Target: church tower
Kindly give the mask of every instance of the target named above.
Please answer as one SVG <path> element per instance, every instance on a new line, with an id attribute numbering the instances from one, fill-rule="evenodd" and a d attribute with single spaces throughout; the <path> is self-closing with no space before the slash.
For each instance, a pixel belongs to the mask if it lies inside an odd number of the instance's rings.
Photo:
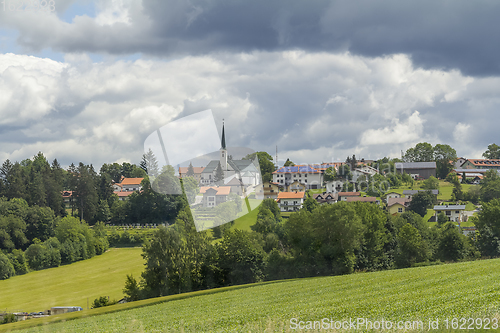
<path id="1" fill-rule="evenodd" d="M 226 147 L 225 136 L 224 122 L 223 120 L 222 135 L 220 153 L 220 161 L 221 167 L 224 172 L 224 173 L 226 177 L 226 171 L 228 170 L 227 165 L 227 160 L 228 160 Z"/>

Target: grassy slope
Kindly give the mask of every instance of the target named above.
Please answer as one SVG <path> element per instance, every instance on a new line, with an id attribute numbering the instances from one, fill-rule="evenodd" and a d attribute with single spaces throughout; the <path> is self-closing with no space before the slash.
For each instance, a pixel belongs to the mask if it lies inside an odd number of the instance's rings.
<path id="1" fill-rule="evenodd" d="M 59 267 L 29 273 L 25 275 L 13 277 L 7 280 L 0 281 L 0 311 L 24 311 L 29 312 L 46 310 L 53 306 L 80 306 L 87 309 L 87 296 L 90 303 L 99 296 L 110 296 L 110 300 L 123 298 L 122 292 L 127 274 L 132 274 L 137 278 L 143 270 L 143 261 L 140 248 L 113 248 L 104 254 L 90 259 Z"/>
<path id="2" fill-rule="evenodd" d="M 265 331 L 288 330 L 290 318 L 295 317 L 301 320 L 320 320 L 324 318 L 341 319 L 362 317 L 374 319 L 397 320 L 422 320 L 439 318 L 441 322 L 444 318 L 491 315 L 498 315 L 500 308 L 500 272 L 497 268 L 500 263 L 500 259 L 494 259 L 444 265 L 341 276 L 300 279 L 264 284 L 256 284 L 248 288 L 213 290 L 194 293 L 195 298 L 187 294 L 154 299 L 61 316 L 46 320 L 59 320 L 86 317 L 27 330 L 31 332 L 48 331 L 55 332 L 78 331 L 112 332 L 137 331 L 186 331 L 190 332 L 227 331 Z M 34 320 L 30 322 L 1 325 L 0 332 L 9 328 L 29 327 L 38 323 Z M 145 307 L 129 308 L 159 301 L 166 302 Z M 88 316 L 105 311 L 111 313 L 100 316 Z"/>

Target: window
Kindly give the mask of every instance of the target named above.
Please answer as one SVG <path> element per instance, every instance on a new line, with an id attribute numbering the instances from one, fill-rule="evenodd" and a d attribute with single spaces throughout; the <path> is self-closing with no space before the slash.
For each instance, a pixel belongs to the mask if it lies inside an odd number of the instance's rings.
<path id="1" fill-rule="evenodd" d="M 307 174 L 305 174 L 304 177 L 307 177 Z"/>
<path id="2" fill-rule="evenodd" d="M 459 211 L 455 211 L 456 214 L 459 214 Z"/>
<path id="3" fill-rule="evenodd" d="M 449 215 L 447 216 L 451 215 L 451 211 L 446 211 L 446 215 Z"/>
<path id="4" fill-rule="evenodd" d="M 214 201 L 214 197 L 209 197 L 208 200 L 210 201 Z"/>
<path id="5" fill-rule="evenodd" d="M 402 213 L 403 212 L 403 208 L 399 207 L 398 209 L 398 213 Z"/>

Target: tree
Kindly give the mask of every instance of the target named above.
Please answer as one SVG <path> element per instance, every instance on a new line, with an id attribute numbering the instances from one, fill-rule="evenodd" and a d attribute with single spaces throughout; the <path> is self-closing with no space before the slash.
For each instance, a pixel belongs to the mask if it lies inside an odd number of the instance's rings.
<path id="1" fill-rule="evenodd" d="M 487 150 L 482 154 L 483 157 L 487 159 L 500 159 L 500 146 L 499 146 L 494 143 L 489 145 Z"/>
<path id="2" fill-rule="evenodd" d="M 483 203 L 476 224 L 479 233 L 478 244 L 481 253 L 486 256 L 500 256 L 500 199 L 493 199 L 488 202 Z"/>
<path id="3" fill-rule="evenodd" d="M 408 223 L 400 229 L 397 236 L 398 246 L 397 245 L 396 262 L 399 267 L 409 267 L 415 263 L 419 262 L 426 261 L 428 257 L 428 250 L 426 245 L 419 232 L 415 227 Z"/>
<path id="4" fill-rule="evenodd" d="M 275 167 L 274 165 L 272 156 L 270 155 L 266 152 L 256 152 L 248 155 L 244 157 L 243 156 L 243 160 L 255 160 L 256 155 L 257 156 L 259 165 L 261 171 L 262 179 L 263 182 L 268 182 L 272 181 L 273 177 L 271 173 L 275 171 Z"/>
<path id="5" fill-rule="evenodd" d="M 436 144 L 433 149 L 434 157 L 436 164 L 436 173 L 439 178 L 443 179 L 453 170 L 454 166 L 453 161 L 454 163 L 457 159 L 456 151 L 451 146 L 442 144 Z"/>
<path id="6" fill-rule="evenodd" d="M 141 299 L 141 290 L 138 283 L 131 273 L 130 275 L 127 274 L 124 290 L 123 288 L 123 294 L 126 295 L 126 298 L 128 302 L 132 301 L 136 301 L 140 299 Z"/>
<path id="7" fill-rule="evenodd" d="M 287 167 L 288 166 L 295 166 L 295 163 L 294 163 L 287 158 L 287 159 L 283 166 Z"/>
<path id="8" fill-rule="evenodd" d="M 186 175 L 189 177 L 194 177 L 195 173 L 194 174 L 194 169 L 192 164 L 190 161 Z"/>
<path id="9" fill-rule="evenodd" d="M 324 181 L 327 182 L 335 180 L 337 176 L 336 174 L 336 170 L 334 167 L 330 167 L 326 169 L 324 175 Z"/>
<path id="10" fill-rule="evenodd" d="M 109 298 L 106 296 L 101 296 L 95 299 L 94 299 L 91 309 L 92 307 L 92 309 L 106 306 L 110 305 Z"/>
<path id="11" fill-rule="evenodd" d="M 319 206 L 318 202 L 311 196 L 309 192 L 308 191 L 306 199 L 304 201 L 303 206 L 302 208 L 312 212 Z"/>
<path id="12" fill-rule="evenodd" d="M 13 266 L 9 259 L 6 255 L 1 252 L 0 253 L 0 280 L 4 280 L 9 278 L 15 275 L 15 271 Z"/>
<path id="13" fill-rule="evenodd" d="M 482 181 L 480 190 L 481 196 L 481 201 L 488 202 L 496 198 L 500 198 L 500 177 L 496 170 L 490 170 L 485 173 Z"/>
<path id="14" fill-rule="evenodd" d="M 425 216 L 427 212 L 427 208 L 428 208 L 433 204 L 435 203 L 435 198 L 433 194 L 429 191 L 422 191 L 413 195 L 412 199 L 409 205 L 409 210 L 413 211 L 421 216 Z"/>
<path id="15" fill-rule="evenodd" d="M 217 166 L 215 174 L 214 179 L 216 183 L 221 183 L 224 179 L 224 173 L 221 166 L 220 161 Z"/>
<path id="16" fill-rule="evenodd" d="M 144 154 L 140 163 L 140 167 L 152 178 L 156 178 L 159 173 L 158 162 L 153 152 L 150 147 L 147 153 Z"/>
<path id="17" fill-rule="evenodd" d="M 442 226 L 448 222 L 449 222 L 449 220 L 448 218 L 442 210 L 438 215 L 437 218 L 437 222 L 438 226 Z"/>
<path id="18" fill-rule="evenodd" d="M 432 176 L 431 175 L 428 179 L 424 180 L 422 185 L 421 188 L 424 189 L 428 190 L 439 189 L 439 180 L 436 178 Z"/>
<path id="19" fill-rule="evenodd" d="M 457 261 L 466 258 L 468 254 L 468 248 L 467 237 L 463 235 L 455 225 L 451 222 L 447 222 L 442 226 L 442 230 L 439 241 L 438 250 L 437 254 L 439 259 L 443 261 Z"/>
<path id="20" fill-rule="evenodd" d="M 403 158 L 405 162 L 425 162 L 434 161 L 434 150 L 431 144 L 425 142 L 422 143 L 418 143 L 414 148 L 409 148 L 406 152 Z"/>

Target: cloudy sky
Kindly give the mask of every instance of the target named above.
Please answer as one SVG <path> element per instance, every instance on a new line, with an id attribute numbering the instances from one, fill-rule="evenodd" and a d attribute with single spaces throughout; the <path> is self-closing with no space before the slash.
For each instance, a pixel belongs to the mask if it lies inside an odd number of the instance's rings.
<path id="1" fill-rule="evenodd" d="M 208 109 L 212 109 L 219 132 L 225 118 L 227 144 L 267 151 L 273 155 L 278 144 L 280 160 L 288 158 L 298 163 L 346 160 L 346 155 L 375 159 L 385 156 L 397 157 L 405 150 L 421 141 L 449 144 L 456 149 L 459 156 L 480 158 L 490 142 L 500 144 L 498 127 L 500 103 L 500 44 L 497 40 L 500 30 L 500 1 L 362 1 L 284 0 L 269 1 L 185 0 L 172 1 L 134 0 L 79 1 L 65 0 L 48 1 L 46 11 L 15 6 L 23 1 L 6 0 L 0 11 L 0 161 L 28 159 L 41 150 L 50 160 L 57 157 L 63 165 L 81 161 L 99 166 L 106 162 L 139 162 L 146 137 L 171 121 Z M 202 132 L 201 125 L 193 126 L 193 132 Z"/>

